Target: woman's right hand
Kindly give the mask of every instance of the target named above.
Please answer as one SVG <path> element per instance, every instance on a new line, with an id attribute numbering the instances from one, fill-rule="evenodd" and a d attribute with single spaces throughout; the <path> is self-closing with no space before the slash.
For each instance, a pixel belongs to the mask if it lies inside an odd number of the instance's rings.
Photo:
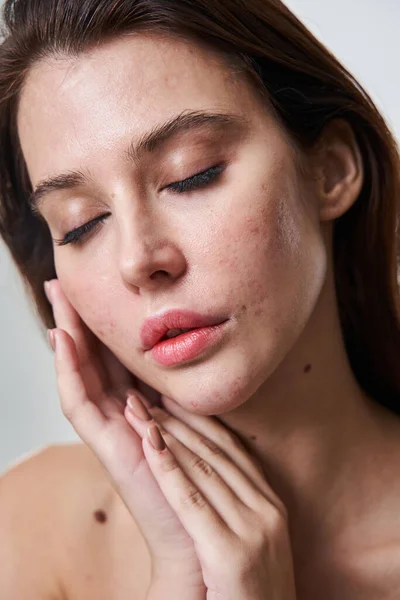
<path id="1" fill-rule="evenodd" d="M 133 391 L 143 398 L 138 389 L 141 382 L 120 363 L 114 355 L 88 328 L 65 296 L 58 280 L 54 279 L 46 285 L 46 294 L 52 306 L 57 328 L 53 330 L 56 345 L 55 362 L 58 388 L 62 411 L 82 440 L 91 448 L 110 475 L 118 491 L 146 541 L 152 561 L 152 586 L 162 586 L 163 598 L 167 598 L 171 588 L 176 598 L 181 595 L 177 586 L 182 586 L 182 596 L 187 600 L 204 600 L 206 592 L 200 564 L 194 548 L 193 542 L 163 494 L 148 465 L 143 452 L 141 438 L 127 422 L 124 414 L 128 393 Z"/>

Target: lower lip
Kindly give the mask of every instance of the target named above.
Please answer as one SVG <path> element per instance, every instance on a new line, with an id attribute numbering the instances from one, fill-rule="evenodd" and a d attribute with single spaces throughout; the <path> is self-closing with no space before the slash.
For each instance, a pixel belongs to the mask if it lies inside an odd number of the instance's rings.
<path id="1" fill-rule="evenodd" d="M 203 350 L 215 344 L 221 339 L 224 334 L 224 326 L 226 322 L 213 326 L 200 328 L 181 334 L 174 338 L 160 342 L 151 349 L 151 354 L 154 361 L 164 366 L 171 366 L 192 360 L 201 354 Z"/>

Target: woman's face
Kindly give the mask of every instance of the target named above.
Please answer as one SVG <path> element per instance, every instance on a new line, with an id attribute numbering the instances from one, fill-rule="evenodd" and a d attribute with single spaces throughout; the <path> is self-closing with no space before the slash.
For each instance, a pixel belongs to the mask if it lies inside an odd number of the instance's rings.
<path id="1" fill-rule="evenodd" d="M 234 74 L 218 55 L 191 42 L 153 35 L 138 34 L 121 37 L 80 56 L 41 60 L 30 70 L 22 93 L 18 117 L 19 136 L 34 190 L 43 179 L 78 170 L 82 180 L 73 177 L 49 188 L 37 204 L 55 239 L 70 243 L 54 243 L 56 271 L 64 292 L 90 329 L 114 352 L 121 362 L 141 379 L 188 408 L 207 415 L 224 413 L 243 403 L 267 379 L 293 347 L 313 311 L 325 279 L 327 258 L 318 215 L 318 203 L 297 172 L 293 147 L 265 104 L 243 74 Z M 182 309 L 229 319 L 222 328 L 222 338 L 194 359 L 173 365 L 160 365 L 141 346 L 140 332 L 144 319 L 171 309 Z M 168 129 L 160 143 L 148 144 L 139 153 L 132 150 L 150 132 L 179 115 L 192 113 L 227 114 L 236 118 L 207 121 L 198 117 L 188 130 Z M 193 189 L 167 186 L 217 166 Z M 66 233 L 102 216 L 77 242 Z"/>

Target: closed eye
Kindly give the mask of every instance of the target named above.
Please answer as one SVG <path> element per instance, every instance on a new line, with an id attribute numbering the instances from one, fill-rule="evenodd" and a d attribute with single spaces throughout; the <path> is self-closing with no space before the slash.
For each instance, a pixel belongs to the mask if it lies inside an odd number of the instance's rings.
<path id="1" fill-rule="evenodd" d="M 169 189 L 180 194 L 205 187 L 217 179 L 219 175 L 223 172 L 226 166 L 225 164 L 219 164 L 183 180 L 171 183 L 164 189 Z M 75 245 L 82 243 L 84 238 L 91 232 L 98 227 L 109 217 L 111 213 L 106 213 L 68 232 L 60 239 L 54 239 L 55 244 L 61 246 L 70 244 Z"/>
<path id="2" fill-rule="evenodd" d="M 103 222 L 104 222 L 111 213 L 106 213 L 74 229 L 67 233 L 60 239 L 53 239 L 57 246 L 62 246 L 70 244 L 72 245 L 76 244 L 77 245 L 82 242 L 84 237 L 90 232 L 99 226 Z"/>
<path id="3" fill-rule="evenodd" d="M 225 164 L 219 164 L 221 165 L 214 166 L 204 171 L 194 175 L 184 180 L 175 182 L 168 185 L 165 189 L 170 189 L 178 193 L 182 193 L 196 189 L 207 186 L 208 184 L 217 179 L 218 176 L 222 173 L 225 168 Z"/>

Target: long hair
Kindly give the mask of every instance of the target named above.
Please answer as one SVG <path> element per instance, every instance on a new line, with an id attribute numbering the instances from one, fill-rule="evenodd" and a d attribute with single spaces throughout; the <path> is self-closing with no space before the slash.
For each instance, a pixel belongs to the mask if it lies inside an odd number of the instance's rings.
<path id="1" fill-rule="evenodd" d="M 234 64 L 241 66 L 264 94 L 294 143 L 302 149 L 311 148 L 327 123 L 336 118 L 345 119 L 352 127 L 361 151 L 365 177 L 360 195 L 352 207 L 334 222 L 334 273 L 341 325 L 350 364 L 359 383 L 370 396 L 400 414 L 400 319 L 398 269 L 399 264 L 400 162 L 397 147 L 392 135 L 369 95 L 346 69 L 279 0 L 136 0 L 7 0 L 3 8 L 4 40 L 0 47 L 0 232 L 36 305 L 39 316 L 46 327 L 54 327 L 52 313 L 43 291 L 43 281 L 56 277 L 50 233 L 46 224 L 32 213 L 27 200 L 32 190 L 17 134 L 16 119 L 21 88 L 31 65 L 43 57 L 55 55 L 77 55 L 109 39 L 133 31 L 151 31 L 178 36 L 204 44 L 218 51 Z"/>

